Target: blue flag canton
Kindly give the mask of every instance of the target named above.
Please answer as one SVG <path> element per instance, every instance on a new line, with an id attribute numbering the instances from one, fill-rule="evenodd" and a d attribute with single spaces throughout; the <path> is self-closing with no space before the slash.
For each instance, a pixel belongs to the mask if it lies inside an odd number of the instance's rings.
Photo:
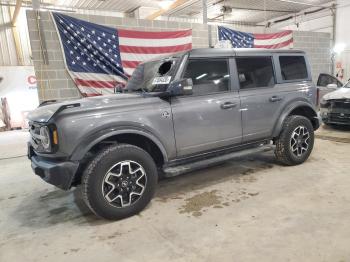
<path id="1" fill-rule="evenodd" d="M 118 35 L 117 29 L 112 28 L 91 23 L 60 14 L 54 12 L 53 14 L 60 36 L 65 55 L 67 65 L 68 69 L 74 72 L 91 73 L 98 73 L 116 75 L 126 79 L 122 66 L 120 54 Z"/>
<path id="2" fill-rule="evenodd" d="M 250 33 L 247 33 L 230 29 L 228 28 L 219 26 L 218 28 L 219 40 L 229 40 L 234 48 L 253 48 L 254 46 L 254 35 Z"/>

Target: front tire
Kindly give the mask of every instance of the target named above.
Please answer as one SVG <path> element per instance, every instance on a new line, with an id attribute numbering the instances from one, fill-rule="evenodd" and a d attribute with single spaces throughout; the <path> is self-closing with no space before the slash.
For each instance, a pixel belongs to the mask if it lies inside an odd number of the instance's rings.
<path id="1" fill-rule="evenodd" d="M 314 130 L 312 125 L 309 119 L 303 116 L 294 115 L 287 117 L 283 125 L 281 133 L 276 140 L 276 144 L 275 155 L 278 161 L 285 165 L 298 165 L 306 161 L 310 155 L 312 151 L 314 143 Z"/>
<path id="2" fill-rule="evenodd" d="M 153 159 L 147 152 L 140 148 L 129 144 L 119 144 L 104 148 L 90 163 L 87 167 L 82 177 L 82 187 L 83 199 L 90 209 L 97 215 L 106 219 L 112 220 L 116 220 L 128 217 L 136 214 L 143 210 L 151 200 L 155 192 L 158 179 L 157 169 Z"/>

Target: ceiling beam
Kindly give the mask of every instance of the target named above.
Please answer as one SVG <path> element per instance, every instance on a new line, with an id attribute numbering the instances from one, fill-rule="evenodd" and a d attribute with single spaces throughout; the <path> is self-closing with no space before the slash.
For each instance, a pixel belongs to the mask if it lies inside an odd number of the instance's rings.
<path id="1" fill-rule="evenodd" d="M 22 6 L 22 0 L 17 0 L 16 3 L 15 8 L 13 13 L 11 22 L 12 26 L 15 26 L 17 21 L 18 16 Z"/>
<path id="2" fill-rule="evenodd" d="M 274 1 L 287 3 L 296 4 L 307 6 L 316 7 L 324 7 L 321 5 L 317 5 L 309 3 L 301 2 L 293 0 L 272 0 Z"/>
<path id="3" fill-rule="evenodd" d="M 153 20 L 169 11 L 174 9 L 189 1 L 190 0 L 177 0 L 173 2 L 169 8 L 165 9 L 161 9 L 152 14 L 147 17 L 147 19 L 152 20 Z"/>

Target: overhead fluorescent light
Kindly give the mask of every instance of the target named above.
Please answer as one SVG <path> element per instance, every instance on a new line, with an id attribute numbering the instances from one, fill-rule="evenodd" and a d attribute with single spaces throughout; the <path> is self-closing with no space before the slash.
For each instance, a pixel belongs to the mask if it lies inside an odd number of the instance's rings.
<path id="1" fill-rule="evenodd" d="M 169 9 L 174 2 L 173 0 L 161 0 L 163 1 L 159 1 L 158 4 L 161 8 L 165 10 Z"/>

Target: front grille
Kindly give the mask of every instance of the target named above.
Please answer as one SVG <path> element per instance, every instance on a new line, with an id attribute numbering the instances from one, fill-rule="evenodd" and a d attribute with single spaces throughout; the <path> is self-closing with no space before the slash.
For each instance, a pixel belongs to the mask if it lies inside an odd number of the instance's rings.
<path id="1" fill-rule="evenodd" d="M 330 113 L 329 116 L 329 120 L 332 122 L 346 123 L 350 123 L 350 115 L 349 113 L 345 114 L 347 113 Z"/>
<path id="2" fill-rule="evenodd" d="M 32 122 L 29 122 L 30 141 L 30 143 L 33 147 L 36 150 L 40 149 L 41 145 L 40 134 L 40 125 L 37 124 Z"/>
<path id="3" fill-rule="evenodd" d="M 331 103 L 331 108 L 334 109 L 345 109 L 349 110 L 350 113 L 350 100 L 345 99 L 343 100 L 333 100 Z"/>

